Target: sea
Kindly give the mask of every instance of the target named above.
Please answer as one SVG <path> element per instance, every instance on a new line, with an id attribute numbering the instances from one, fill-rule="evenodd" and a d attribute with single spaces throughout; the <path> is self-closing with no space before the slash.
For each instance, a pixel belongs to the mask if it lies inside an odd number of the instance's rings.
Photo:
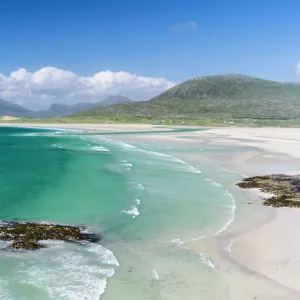
<path id="1" fill-rule="evenodd" d="M 60 241 L 44 241 L 46 248 L 35 251 L 7 251 L 7 242 L 0 241 L 0 300 L 65 300 L 176 299 L 222 300 L 229 299 L 227 287 L 218 271 L 218 265 L 208 247 L 204 245 L 206 240 L 212 241 L 226 230 L 234 219 L 236 205 L 234 197 L 221 181 L 241 178 L 242 174 L 233 174 L 211 165 L 193 165 L 176 156 L 167 147 L 120 139 L 125 133 L 110 135 L 106 133 L 89 133 L 79 130 L 26 128 L 20 127 L 0 127 L 0 221 L 21 221 L 63 224 L 83 227 L 102 236 L 100 242 L 79 244 Z M 209 147 L 202 149 L 189 149 L 195 154 L 208 155 L 222 150 L 218 148 Z M 189 242 L 199 241 L 198 251 L 190 251 Z"/>

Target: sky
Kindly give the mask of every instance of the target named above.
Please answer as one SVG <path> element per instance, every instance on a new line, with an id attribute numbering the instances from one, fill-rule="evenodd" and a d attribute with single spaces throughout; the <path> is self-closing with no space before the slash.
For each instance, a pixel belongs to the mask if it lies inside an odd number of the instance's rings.
<path id="1" fill-rule="evenodd" d="M 1 0 L 0 11 L 0 98 L 20 104 L 33 109 L 45 109 L 53 102 L 70 104 L 87 101 L 99 101 L 108 95 L 117 94 L 128 96 L 136 100 L 146 100 L 181 82 L 197 76 L 231 73 L 244 74 L 279 81 L 300 81 L 300 40 L 299 36 L 300 20 L 299 16 L 300 0 L 204 0 L 33 0 Z"/>

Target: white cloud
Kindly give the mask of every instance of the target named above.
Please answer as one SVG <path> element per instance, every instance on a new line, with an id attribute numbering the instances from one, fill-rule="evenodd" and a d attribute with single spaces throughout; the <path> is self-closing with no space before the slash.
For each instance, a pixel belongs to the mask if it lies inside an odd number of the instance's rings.
<path id="1" fill-rule="evenodd" d="M 194 21 L 187 21 L 187 23 L 193 30 L 197 30 L 198 28 L 198 23 Z"/>
<path id="2" fill-rule="evenodd" d="M 114 95 L 118 94 L 130 97 L 134 100 L 146 100 L 172 87 L 176 84 L 163 78 L 145 77 L 125 72 L 102 71 L 89 77 L 81 76 L 69 71 L 51 67 L 46 67 L 31 73 L 22 68 L 12 72 L 8 77 L 0 73 L 0 98 L 6 100 L 23 105 L 28 108 L 35 109 L 42 109 L 46 108 L 52 103 L 56 103 L 73 104 L 79 102 L 100 101 L 110 95 Z"/>
<path id="3" fill-rule="evenodd" d="M 295 74 L 297 79 L 300 79 L 300 61 L 299 61 L 296 66 L 295 69 Z"/>
<path id="4" fill-rule="evenodd" d="M 192 30 L 197 31 L 198 27 L 198 23 L 195 21 L 184 21 L 186 22 L 179 23 L 174 26 L 173 25 L 173 30 L 176 32 L 181 32 L 187 30 Z"/>

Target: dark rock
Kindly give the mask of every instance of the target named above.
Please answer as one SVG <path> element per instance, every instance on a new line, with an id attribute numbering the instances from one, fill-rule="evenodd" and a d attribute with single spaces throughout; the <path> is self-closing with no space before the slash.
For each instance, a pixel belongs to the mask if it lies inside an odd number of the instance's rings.
<path id="1" fill-rule="evenodd" d="M 13 242 L 10 248 L 17 249 L 35 250 L 40 249 L 45 247 L 45 246 L 41 244 L 36 241 L 28 241 L 24 240 L 26 241 L 17 241 Z"/>
<path id="2" fill-rule="evenodd" d="M 60 240 L 74 242 L 86 241 L 94 243 L 99 241 L 101 237 L 92 233 L 88 233 L 84 232 L 82 228 L 70 226 L 51 224 L 25 223 L 11 222 L 5 221 L 1 223 L 0 230 L 0 240 L 7 241 L 12 241 L 10 248 L 17 249 L 35 250 L 46 247 L 39 243 L 39 241 L 44 240 Z"/>
<path id="3" fill-rule="evenodd" d="M 258 188 L 262 191 L 268 193 L 274 194 L 276 196 L 266 199 L 263 204 L 267 206 L 280 207 L 300 207 L 300 175 L 296 175 L 274 174 L 276 175 L 258 176 L 252 177 L 245 179 L 241 182 L 237 184 L 240 188 L 244 188 L 248 189 L 253 188 Z"/>

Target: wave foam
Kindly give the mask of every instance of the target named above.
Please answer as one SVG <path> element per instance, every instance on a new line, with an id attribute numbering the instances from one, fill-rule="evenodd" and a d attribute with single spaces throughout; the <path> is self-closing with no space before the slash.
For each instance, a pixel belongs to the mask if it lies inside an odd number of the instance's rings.
<path id="1" fill-rule="evenodd" d="M 174 243 L 179 245 L 182 245 L 184 242 L 179 238 L 175 239 L 174 239 L 169 242 Z"/>
<path id="2" fill-rule="evenodd" d="M 217 268 L 216 267 L 210 258 L 207 257 L 200 253 L 198 253 L 199 257 L 200 260 L 207 266 L 213 269 Z"/>
<path id="3" fill-rule="evenodd" d="M 131 167 L 134 166 L 130 163 L 123 163 L 123 166 L 127 167 Z"/>
<path id="4" fill-rule="evenodd" d="M 107 142 L 116 146 L 118 146 L 124 149 L 137 149 L 136 147 L 127 143 L 119 141 L 106 138 L 102 137 L 100 138 L 99 139 Z"/>
<path id="5" fill-rule="evenodd" d="M 217 186 L 223 188 L 224 188 L 224 186 L 216 182 L 209 178 L 206 177 L 204 178 L 206 182 L 207 181 L 211 183 L 212 185 Z"/>
<path id="6" fill-rule="evenodd" d="M 225 224 L 216 234 L 217 235 L 218 235 L 225 231 L 233 222 L 235 218 L 235 214 L 236 206 L 235 200 L 231 193 L 230 194 L 228 190 L 225 190 L 225 195 L 228 195 L 231 199 L 231 205 L 229 207 L 231 210 L 230 215 L 231 215 L 229 219 Z"/>
<path id="7" fill-rule="evenodd" d="M 57 224 L 52 222 L 46 221 L 43 221 L 39 222 L 39 224 L 48 225 L 55 225 Z"/>
<path id="8" fill-rule="evenodd" d="M 9 282 L 6 280 L 2 280 L 1 278 L 0 283 L 0 299 L 7 300 L 12 300 L 12 298 L 8 288 Z"/>
<path id="9" fill-rule="evenodd" d="M 202 174 L 202 172 L 196 168 L 184 161 L 174 156 L 167 154 L 159 152 L 144 149 L 138 148 L 130 144 L 119 141 L 109 139 L 105 138 L 100 138 L 103 140 L 113 144 L 121 147 L 124 149 L 129 149 L 135 151 L 141 152 L 157 157 L 162 158 L 168 161 L 179 163 L 188 167 L 188 170 L 181 170 L 184 171 L 188 171 L 199 174 Z M 123 163 L 127 162 L 124 159 Z"/>
<path id="10" fill-rule="evenodd" d="M 224 172 L 228 172 L 230 173 L 239 175 L 244 178 L 247 178 L 248 176 L 242 173 L 232 170 L 228 169 L 224 167 L 219 166 L 214 164 L 208 164 L 216 168 L 217 170 L 217 171 L 221 172 L 226 171 Z M 202 162 L 202 164 L 207 164 L 203 162 Z"/>
<path id="11" fill-rule="evenodd" d="M 27 133 L 23 134 L 18 134 L 21 136 L 37 136 L 40 134 L 36 133 Z"/>
<path id="12" fill-rule="evenodd" d="M 137 190 L 145 190 L 145 188 L 142 184 L 138 184 L 136 187 Z"/>
<path id="13" fill-rule="evenodd" d="M 159 276 L 156 270 L 154 269 L 152 269 L 152 276 L 155 280 L 159 280 Z"/>
<path id="14" fill-rule="evenodd" d="M 186 240 L 184 241 L 179 238 L 173 239 L 169 242 L 174 243 L 179 245 L 183 245 L 185 243 L 193 242 L 206 238 L 206 236 L 201 236 L 199 237 L 195 237 L 188 240 Z"/>
<path id="15" fill-rule="evenodd" d="M 113 276 L 115 272 L 113 268 L 119 265 L 112 252 L 98 244 L 85 244 L 84 247 L 79 245 L 74 246 L 64 243 L 64 247 L 60 251 L 58 256 L 55 248 L 51 247 L 42 251 L 36 252 L 31 260 L 26 260 L 20 265 L 22 269 L 18 271 L 17 275 L 15 279 L 20 281 L 23 284 L 31 285 L 45 292 L 51 299 L 78 300 L 99 300 L 100 296 L 104 293 L 107 283 L 107 278 Z"/>
<path id="16" fill-rule="evenodd" d="M 112 251 L 109 250 L 98 244 L 95 244 L 89 243 L 89 247 L 85 250 L 91 253 L 93 253 L 102 258 L 101 259 L 102 264 L 106 264 L 115 266 L 119 266 L 119 263 L 117 259 L 114 255 Z"/>
<path id="17" fill-rule="evenodd" d="M 53 143 L 51 146 L 54 148 L 61 148 L 59 149 L 63 148 L 61 144 L 59 143 Z"/>
<path id="18" fill-rule="evenodd" d="M 130 209 L 126 211 L 127 210 L 123 210 L 123 212 L 129 215 L 132 215 L 132 218 L 134 218 L 138 216 L 139 214 L 140 216 L 140 213 L 138 209 L 134 204 Z"/>
<path id="19" fill-rule="evenodd" d="M 91 147 L 92 150 L 105 152 L 109 152 L 110 150 L 108 148 L 101 146 L 95 146 Z"/>

